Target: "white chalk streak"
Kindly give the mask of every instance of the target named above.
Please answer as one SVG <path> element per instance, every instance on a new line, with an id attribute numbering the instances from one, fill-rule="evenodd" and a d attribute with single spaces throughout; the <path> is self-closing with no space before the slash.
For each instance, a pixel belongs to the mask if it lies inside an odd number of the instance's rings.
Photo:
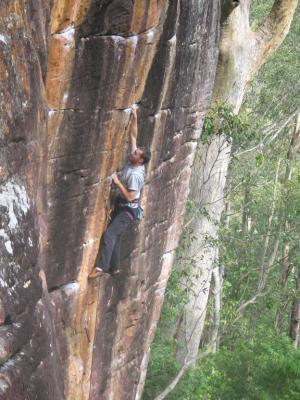
<path id="1" fill-rule="evenodd" d="M 28 197 L 26 191 L 24 187 L 13 182 L 7 182 L 4 186 L 0 187 L 0 205 L 6 208 L 8 213 L 9 220 L 8 225 L 11 230 L 17 229 L 18 221 L 17 217 L 21 215 L 21 214 L 26 215 L 29 209 L 30 205 Z"/>
<path id="2" fill-rule="evenodd" d="M 11 242 L 9 239 L 6 243 L 5 241 L 5 246 L 7 251 L 11 254 L 13 254 L 12 245 L 11 247 Z"/>
<path id="3" fill-rule="evenodd" d="M 0 41 L 6 44 L 7 44 L 7 43 L 6 39 L 4 35 L 0 34 Z"/>
<path id="4" fill-rule="evenodd" d="M 66 39 L 70 41 L 75 40 L 74 38 L 75 34 L 75 28 L 73 26 L 69 26 L 69 27 L 62 31 L 57 33 L 57 35 L 63 36 Z"/>

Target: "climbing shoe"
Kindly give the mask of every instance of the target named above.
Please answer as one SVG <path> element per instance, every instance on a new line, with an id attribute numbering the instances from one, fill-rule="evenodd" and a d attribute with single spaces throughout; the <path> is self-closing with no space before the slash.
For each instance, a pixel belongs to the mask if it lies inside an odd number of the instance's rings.
<path id="1" fill-rule="evenodd" d="M 109 273 L 113 276 L 119 276 L 121 274 L 121 270 L 119 269 L 114 269 L 116 270 L 113 270 Z"/>
<path id="2" fill-rule="evenodd" d="M 98 267 L 94 267 L 88 276 L 89 279 L 94 279 L 98 277 L 104 273 L 106 272 L 102 269 Z"/>

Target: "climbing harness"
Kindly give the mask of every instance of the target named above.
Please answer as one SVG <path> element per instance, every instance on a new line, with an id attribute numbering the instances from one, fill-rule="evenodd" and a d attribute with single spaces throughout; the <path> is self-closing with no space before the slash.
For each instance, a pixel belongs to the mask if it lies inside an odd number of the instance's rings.
<path id="1" fill-rule="evenodd" d="M 133 200 L 129 203 L 124 199 L 123 200 L 121 196 L 118 196 L 116 200 L 116 207 L 127 211 L 128 214 L 130 214 L 132 222 L 134 220 L 139 222 L 142 220 L 143 216 L 143 209 L 139 204 L 139 199 L 137 199 Z M 137 204 L 137 207 L 131 207 L 127 204 L 130 204 L 131 203 Z"/>

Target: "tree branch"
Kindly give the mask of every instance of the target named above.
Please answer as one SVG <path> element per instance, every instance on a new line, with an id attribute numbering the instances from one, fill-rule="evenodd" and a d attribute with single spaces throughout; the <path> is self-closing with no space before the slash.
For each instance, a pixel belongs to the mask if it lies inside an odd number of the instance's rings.
<path id="1" fill-rule="evenodd" d="M 269 289 L 265 292 L 260 292 L 256 293 L 253 297 L 241 305 L 237 310 L 237 314 L 238 314 L 234 321 L 235 324 L 243 315 L 243 312 L 245 308 L 246 308 L 251 304 L 252 304 L 256 303 L 257 299 L 266 295 L 270 292 L 270 289 Z"/>
<path id="2" fill-rule="evenodd" d="M 280 125 L 276 123 L 272 124 L 271 126 L 261 131 L 261 135 L 263 138 L 261 142 L 257 145 L 247 149 L 234 154 L 236 158 L 247 153 L 255 150 L 259 148 L 263 150 L 266 147 L 272 142 L 276 139 L 277 139 L 280 134 L 290 123 L 300 111 L 298 108 L 296 111 L 295 111 L 288 117 L 283 121 L 282 121 Z"/>
<path id="3" fill-rule="evenodd" d="M 264 20 L 256 32 L 256 37 L 258 48 L 258 65 L 256 66 L 257 70 L 267 59 L 281 44 L 285 38 L 289 30 L 298 2 L 298 0 L 275 0 L 268 16 Z"/>
<path id="4" fill-rule="evenodd" d="M 158 395 L 154 400 L 163 400 L 176 386 L 186 371 L 190 366 L 195 363 L 195 359 L 191 359 L 189 362 L 185 363 L 171 383 L 167 386 L 165 390 Z M 197 356 L 196 361 L 202 360 L 204 358 L 209 355 L 212 351 L 212 346 L 210 346 L 206 351 L 201 353 Z"/>

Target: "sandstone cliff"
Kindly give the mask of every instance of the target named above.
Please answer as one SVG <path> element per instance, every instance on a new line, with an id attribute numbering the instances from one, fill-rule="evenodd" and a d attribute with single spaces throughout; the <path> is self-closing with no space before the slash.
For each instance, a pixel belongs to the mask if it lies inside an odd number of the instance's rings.
<path id="1" fill-rule="evenodd" d="M 0 69 L 1 83 L 0 106 L 0 242 L 1 246 L 0 259 L 0 398 L 10 400 L 38 399 L 99 400 L 140 399 L 147 366 L 149 346 L 153 337 L 182 223 L 193 159 L 205 112 L 210 102 L 215 72 L 218 23 L 218 0 L 72 0 L 26 0 L 3 0 L 0 5 Z M 124 241 L 124 263 L 121 276 L 116 278 L 104 276 L 92 284 L 87 282 L 87 276 L 94 263 L 105 224 L 110 188 L 109 176 L 124 163 L 128 146 L 127 129 L 132 104 L 139 104 L 139 144 L 151 147 L 153 156 L 147 172 L 147 183 L 143 191 L 144 221 L 130 231 Z"/>

